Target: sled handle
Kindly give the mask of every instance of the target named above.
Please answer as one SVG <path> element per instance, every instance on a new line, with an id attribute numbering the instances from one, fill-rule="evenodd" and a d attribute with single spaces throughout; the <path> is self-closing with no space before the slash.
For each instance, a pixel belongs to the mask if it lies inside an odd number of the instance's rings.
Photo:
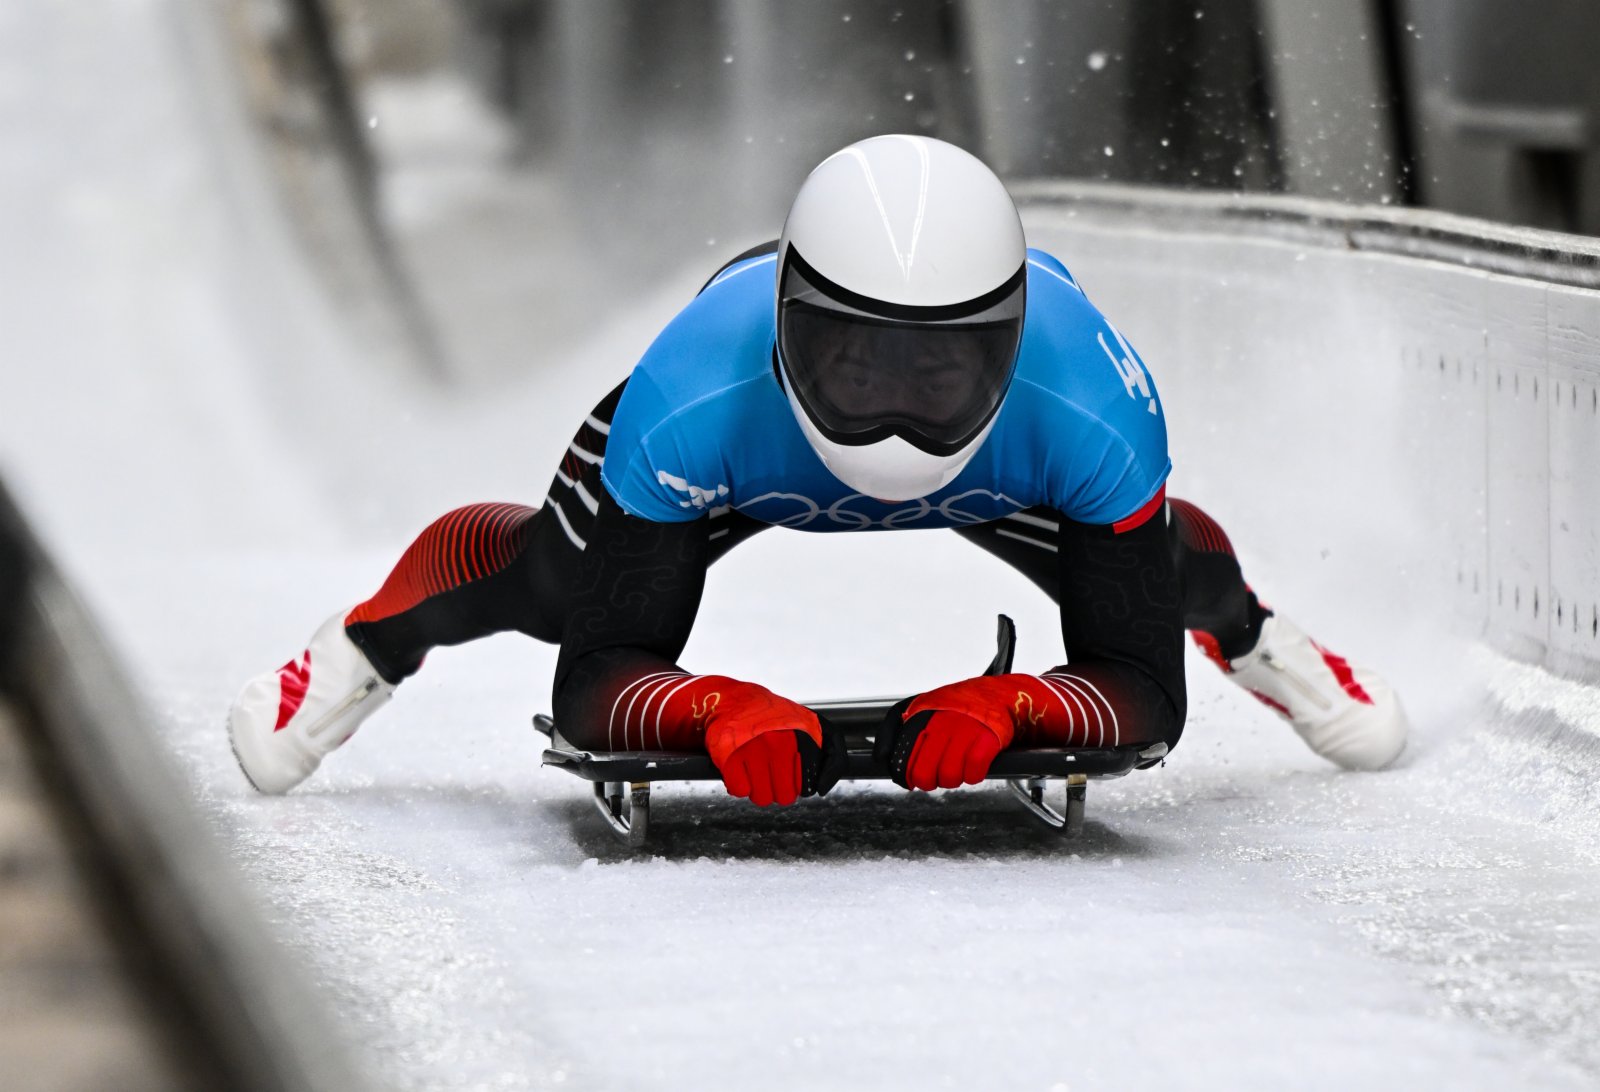
<path id="1" fill-rule="evenodd" d="M 1016 637 L 1015 624 L 1009 616 L 1002 613 L 997 616 L 997 651 L 984 673 L 985 677 L 1007 674 L 1012 671 Z"/>

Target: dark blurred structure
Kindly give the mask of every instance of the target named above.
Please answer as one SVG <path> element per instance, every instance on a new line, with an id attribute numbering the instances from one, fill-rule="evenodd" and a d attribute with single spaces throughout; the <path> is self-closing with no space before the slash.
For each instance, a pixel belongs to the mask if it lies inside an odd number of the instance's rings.
<path id="1" fill-rule="evenodd" d="M 967 145 L 1009 176 L 1050 176 L 1208 188 L 1289 191 L 1349 200 L 1390 201 L 1402 195 L 1385 37 L 1392 21 L 1377 0 L 1312 9 L 1302 0 L 896 0 L 825 0 L 799 5 L 772 0 L 671 0 L 645 5 L 619 0 L 462 0 L 480 85 L 517 119 L 528 159 L 558 163 L 613 226 L 639 203 L 639 179 L 652 182 L 650 216 L 629 229 L 675 233 L 679 224 L 698 224 L 705 238 L 772 234 L 795 184 L 822 156 L 852 139 L 887 131 L 926 132 Z"/>
<path id="2" fill-rule="evenodd" d="M 370 138 L 377 122 L 360 90 L 379 81 L 420 86 L 453 68 L 497 111 L 515 149 L 506 163 L 479 162 L 478 195 L 446 177 L 454 147 L 412 156 L 409 190 L 434 202 L 408 226 L 391 201 L 388 230 L 401 234 L 402 262 L 373 245 L 394 299 L 406 295 L 408 268 L 425 305 L 400 311 L 435 318 L 458 364 L 479 331 L 499 331 L 477 355 L 497 360 L 533 337 L 546 344 L 589 331 L 581 318 L 675 270 L 715 264 L 776 232 L 797 184 L 821 158 L 854 139 L 891 131 L 933 134 L 970 148 L 1009 178 L 1057 178 L 1228 191 L 1275 192 L 1354 203 L 1422 205 L 1522 225 L 1600 234 L 1600 72 L 1587 55 L 1600 40 L 1600 0 L 1545 0 L 1534 15 L 1501 0 L 807 0 L 229 0 L 309 64 L 257 64 L 293 94 L 271 95 L 280 136 L 299 115 L 321 119 L 314 136 L 333 150 Z M 321 9 L 357 94 L 345 97 L 315 33 Z M 356 209 L 371 208 L 366 152 L 342 152 Z M 441 122 L 391 98 L 385 132 Z M 520 314 L 534 297 L 565 321 L 534 330 Z M 283 138 L 302 190 L 317 161 Z M 392 157 L 377 173 L 391 181 L 408 167 Z M 314 211 L 338 202 L 301 201 Z"/>
<path id="3" fill-rule="evenodd" d="M 773 184 L 782 192 L 823 152 L 864 134 L 895 129 L 935 133 L 978 150 L 1005 173 L 1211 188 L 1283 191 L 1361 202 L 1405 199 L 1507 221 L 1589 233 L 1600 230 L 1594 155 L 1600 76 L 1588 52 L 1600 39 L 1600 5 L 1590 0 L 1546 0 L 1535 15 L 1510 0 L 1083 0 L 825 0 L 798 6 L 771 0 L 673 0 L 641 6 L 623 0 L 464 0 L 483 55 L 495 58 L 483 80 L 519 119 L 530 155 L 571 155 L 584 183 L 617 190 L 619 164 L 677 188 L 710 171 L 736 171 L 748 194 L 739 211 L 768 218 L 778 205 L 748 192 Z"/>
<path id="4" fill-rule="evenodd" d="M 596 236 L 647 237 L 669 249 L 695 240 L 714 249 L 773 233 L 797 181 L 827 152 L 864 135 L 894 130 L 935 134 L 972 148 L 1005 174 L 1290 193 L 1350 201 L 1409 202 L 1570 231 L 1600 231 L 1600 171 L 1594 166 L 1600 79 L 1588 52 L 1600 39 L 1600 2 L 1545 0 L 1535 17 L 1507 0 L 1055 0 L 655 0 L 403 0 L 236 0 L 251 9 L 288 13 L 287 22 L 314 26 L 317 8 L 331 10 L 349 56 L 399 41 L 415 59 L 419 26 L 455 35 L 453 50 L 483 94 L 515 122 L 524 163 L 558 169 L 591 217 Z M 325 97 L 338 82 L 316 80 Z"/>
<path id="5" fill-rule="evenodd" d="M 1177 0 L 1149 0 L 1143 3 L 1038 3 L 1033 0 L 1002 0 L 998 3 L 963 5 L 962 25 L 979 59 L 974 88 L 983 113 L 982 147 L 995 168 L 1014 176 L 1058 176 L 1210 188 L 1282 189 L 1285 182 L 1281 153 L 1270 115 L 1269 61 L 1264 33 L 1254 18 L 1255 0 L 1214 0 L 1198 5 Z"/>
<path id="6" fill-rule="evenodd" d="M 1399 29 L 1413 83 L 1409 94 L 1419 165 L 1420 203 L 1487 218 L 1585 234 L 1600 234 L 1600 67 L 1594 55 L 1600 44 L 1600 4 L 1590 0 L 1544 0 L 1534 8 L 1508 0 L 1408 0 L 1400 6 L 1406 24 Z"/>
<path id="7" fill-rule="evenodd" d="M 409 273 L 396 252 L 379 191 L 381 180 L 358 100 L 358 73 L 351 68 L 352 44 L 363 29 L 326 0 L 230 0 L 222 10 L 244 98 L 261 134 L 282 196 L 330 294 L 365 336 L 434 375 L 443 371 L 443 355 Z M 415 9 L 432 0 L 408 0 Z"/>
<path id="8" fill-rule="evenodd" d="M 971 71 L 959 4 L 945 0 L 915 5 L 825 0 L 799 5 L 773 0 L 665 0 L 645 6 L 622 0 L 533 0 L 517 5 L 480 0 L 478 11 L 518 27 L 537 26 L 517 54 L 503 58 L 513 71 L 495 78 L 516 93 L 507 104 L 518 119 L 528 159 L 556 163 L 595 211 L 596 229 L 608 224 L 639 233 L 649 249 L 673 238 L 732 253 L 754 236 L 775 234 L 788 198 L 804 174 L 827 152 L 852 140 L 887 131 L 935 133 L 972 146 L 979 136 Z M 495 21 L 479 17 L 473 24 L 492 36 Z"/>

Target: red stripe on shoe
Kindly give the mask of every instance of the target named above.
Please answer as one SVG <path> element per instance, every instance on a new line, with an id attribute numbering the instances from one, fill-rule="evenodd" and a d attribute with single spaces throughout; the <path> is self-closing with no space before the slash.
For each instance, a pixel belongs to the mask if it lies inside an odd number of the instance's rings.
<path id="1" fill-rule="evenodd" d="M 1286 719 L 1293 720 L 1292 715 L 1290 711 L 1287 707 L 1270 697 L 1256 690 L 1248 691 L 1261 702 L 1276 711 Z"/>
<path id="2" fill-rule="evenodd" d="M 274 732 L 284 728 L 303 703 L 308 689 L 310 677 L 311 654 L 308 649 L 299 663 L 292 660 L 279 669 L 280 689 L 280 704 Z"/>
<path id="3" fill-rule="evenodd" d="M 1119 535 L 1136 529 L 1146 523 L 1156 512 L 1160 510 L 1165 501 L 1165 486 L 1163 485 L 1154 496 L 1136 511 L 1125 518 L 1113 524 L 1113 532 Z"/>
<path id="4" fill-rule="evenodd" d="M 1353 699 L 1364 704 L 1371 705 L 1375 704 L 1372 698 L 1354 677 L 1352 669 L 1347 660 L 1324 648 L 1313 640 L 1312 644 L 1320 654 L 1342 688 Z"/>
<path id="5" fill-rule="evenodd" d="M 1226 674 L 1231 674 L 1233 670 L 1230 663 L 1222 653 L 1217 639 L 1210 633 L 1198 630 L 1193 630 L 1190 635 L 1197 647 Z"/>

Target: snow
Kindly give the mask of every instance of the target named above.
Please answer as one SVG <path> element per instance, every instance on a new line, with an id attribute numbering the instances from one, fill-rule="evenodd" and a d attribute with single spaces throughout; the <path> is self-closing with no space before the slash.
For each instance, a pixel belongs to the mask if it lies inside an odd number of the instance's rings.
<path id="1" fill-rule="evenodd" d="M 0 10 L 0 57 L 31 57 L 32 81 L 0 83 L 0 329 L 7 331 L 0 464 L 131 662 L 201 808 L 381 1086 L 407 1089 L 936 1087 L 1103 1088 L 1592 1087 L 1600 1073 L 1600 861 L 1592 750 L 1535 747 L 1526 718 L 1593 724 L 1593 694 L 1447 638 L 1400 573 L 1351 589 L 1379 528 L 1280 549 L 1242 486 L 1218 498 L 1250 567 L 1305 627 L 1353 642 L 1401 684 L 1418 729 L 1400 768 L 1380 775 L 1343 775 L 1311 756 L 1279 723 L 1195 657 L 1188 734 L 1165 768 L 1090 787 L 1087 831 L 1070 845 L 1040 829 L 994 787 L 928 796 L 860 785 L 786 811 L 758 811 L 710 786 L 663 786 L 656 805 L 659 842 L 638 858 L 621 853 L 588 811 L 587 786 L 539 765 L 528 714 L 546 708 L 554 650 L 510 636 L 433 654 L 425 671 L 305 788 L 283 799 L 252 795 L 231 762 L 222 714 L 243 678 L 288 659 L 323 617 L 374 589 L 409 536 L 450 505 L 491 498 L 537 501 L 575 424 L 705 273 L 698 264 L 542 374 L 445 395 L 365 359 L 277 233 L 270 199 L 237 176 L 219 193 L 214 133 L 190 108 L 184 55 L 167 21 L 189 9 L 149 0 L 108 6 L 10 5 Z M 917 688 L 969 673 L 987 661 L 997 609 L 1018 618 L 1022 667 L 1045 667 L 1060 651 L 1051 608 L 1026 582 L 949 535 L 807 536 L 772 531 L 718 565 L 687 660 L 808 698 Z M 1300 565 L 1331 547 L 1332 569 Z"/>

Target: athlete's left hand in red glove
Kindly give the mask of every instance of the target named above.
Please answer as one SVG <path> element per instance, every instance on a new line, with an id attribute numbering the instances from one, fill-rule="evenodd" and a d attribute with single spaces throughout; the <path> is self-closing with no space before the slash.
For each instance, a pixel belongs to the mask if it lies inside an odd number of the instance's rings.
<path id="1" fill-rule="evenodd" d="M 1028 740 L 1070 729 L 1073 713 L 1042 678 L 1033 675 L 1009 674 L 973 678 L 931 690 L 895 707 L 876 739 L 875 753 L 880 761 L 887 761 L 896 782 L 909 789 L 933 790 L 983 782 L 995 757 L 1021 735 Z"/>

